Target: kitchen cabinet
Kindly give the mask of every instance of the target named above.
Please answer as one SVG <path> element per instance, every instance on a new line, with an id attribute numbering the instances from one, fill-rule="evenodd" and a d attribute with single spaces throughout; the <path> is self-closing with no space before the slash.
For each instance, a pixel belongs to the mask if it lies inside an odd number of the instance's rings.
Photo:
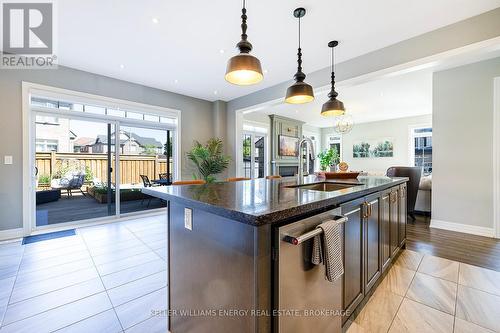
<path id="1" fill-rule="evenodd" d="M 364 248 L 363 241 L 363 215 L 364 211 L 362 206 L 365 201 L 363 198 L 341 205 L 341 214 L 349 219 L 344 225 L 344 266 L 342 304 L 343 310 L 350 313 L 354 310 L 364 297 L 364 288 L 363 271 L 364 273 L 363 252 Z M 348 316 L 343 316 L 343 323 L 348 320 Z"/>
<path id="2" fill-rule="evenodd" d="M 364 248 L 365 286 L 364 284 L 365 293 L 369 291 L 377 281 L 381 274 L 381 229 L 380 206 L 380 194 L 376 194 L 371 196 L 366 197 L 363 205 L 364 209 Z"/>
<path id="3" fill-rule="evenodd" d="M 381 260 L 382 272 L 385 272 L 389 265 L 391 261 L 390 242 L 390 196 L 391 191 L 389 190 L 381 193 L 380 204 L 380 213 L 381 235 L 381 242 L 380 246 L 381 250 Z"/>
<path id="4" fill-rule="evenodd" d="M 399 192 L 398 208 L 399 212 L 399 237 L 398 239 L 400 248 L 404 248 L 406 241 L 406 234 L 407 212 L 407 188 L 406 183 L 399 186 Z"/>
<path id="5" fill-rule="evenodd" d="M 399 190 L 398 188 L 394 188 L 389 195 L 390 199 L 389 215 L 390 225 L 390 253 L 392 259 L 398 253 L 399 249 L 399 207 L 398 209 Z"/>

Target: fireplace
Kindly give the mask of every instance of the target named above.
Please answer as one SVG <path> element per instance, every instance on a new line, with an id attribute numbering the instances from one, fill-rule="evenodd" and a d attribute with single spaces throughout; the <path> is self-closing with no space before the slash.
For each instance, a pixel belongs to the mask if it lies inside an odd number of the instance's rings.
<path id="1" fill-rule="evenodd" d="M 287 166 L 281 165 L 282 166 L 278 166 L 278 174 L 283 177 L 295 176 L 298 172 L 298 166 L 288 165 Z"/>

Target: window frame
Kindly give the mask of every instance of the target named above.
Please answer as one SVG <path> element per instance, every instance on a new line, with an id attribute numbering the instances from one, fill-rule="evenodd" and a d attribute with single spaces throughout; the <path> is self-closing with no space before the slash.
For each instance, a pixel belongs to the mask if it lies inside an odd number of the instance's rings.
<path id="1" fill-rule="evenodd" d="M 416 138 L 425 137 L 433 137 L 433 131 L 429 132 L 415 133 L 416 130 L 422 129 L 429 128 L 433 129 L 432 124 L 433 123 L 425 123 L 427 124 L 410 125 L 409 128 L 408 138 L 409 150 L 409 154 L 408 158 L 409 162 L 409 166 L 414 167 L 415 165 L 415 140 Z M 424 173 L 423 168 L 422 170 L 422 176 Z"/>

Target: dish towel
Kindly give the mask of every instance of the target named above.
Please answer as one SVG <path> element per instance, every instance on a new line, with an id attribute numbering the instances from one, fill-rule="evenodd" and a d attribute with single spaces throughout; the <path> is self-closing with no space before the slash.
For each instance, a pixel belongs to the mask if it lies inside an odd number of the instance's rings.
<path id="1" fill-rule="evenodd" d="M 342 223 L 338 223 L 334 220 L 329 220 L 319 224 L 316 228 L 323 229 L 322 233 L 314 237 L 313 242 L 313 248 L 311 260 L 313 264 L 318 265 L 321 263 L 325 264 L 326 279 L 331 282 L 335 281 L 344 274 L 343 259 L 343 240 Z"/>

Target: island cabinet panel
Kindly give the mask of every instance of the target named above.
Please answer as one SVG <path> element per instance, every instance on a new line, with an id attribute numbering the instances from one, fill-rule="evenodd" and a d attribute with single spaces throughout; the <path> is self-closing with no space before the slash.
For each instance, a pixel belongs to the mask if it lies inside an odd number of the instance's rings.
<path id="1" fill-rule="evenodd" d="M 169 201 L 169 262 L 168 279 L 169 310 L 172 314 L 169 318 L 169 327 L 171 332 L 216 332 L 221 333 L 246 332 L 271 332 L 271 318 L 265 315 L 261 316 L 252 315 L 252 310 L 259 310 L 263 313 L 271 311 L 271 294 L 272 286 L 270 278 L 271 246 L 271 233 L 270 226 L 256 227 L 235 221 L 175 202 Z M 186 209 L 191 210 L 192 222 L 192 231 L 185 227 Z M 231 313 L 230 310 L 241 310 L 237 313 Z"/>
<path id="2" fill-rule="evenodd" d="M 363 298 L 364 292 L 364 282 L 363 275 L 364 271 L 363 256 L 363 207 L 364 199 L 357 200 L 341 205 L 342 215 L 349 219 L 344 226 L 344 265 L 343 288 L 343 310 L 350 314 L 356 308 Z M 348 316 L 343 316 L 343 323 L 348 320 Z"/>
<path id="3" fill-rule="evenodd" d="M 390 194 L 390 248 L 391 258 L 397 254 L 399 250 L 399 206 L 399 191 L 396 187 Z"/>
<path id="4" fill-rule="evenodd" d="M 390 240 L 390 226 L 391 228 L 390 219 L 390 191 L 385 191 L 381 193 L 380 202 L 380 221 L 381 243 L 380 241 L 381 254 L 382 272 L 385 272 L 389 265 L 391 261 Z"/>
<path id="5" fill-rule="evenodd" d="M 364 215 L 365 219 L 364 226 L 364 242 L 365 248 L 364 252 L 365 260 L 365 293 L 369 291 L 377 281 L 381 275 L 381 250 L 380 246 L 381 240 L 380 230 L 381 232 L 380 205 L 380 195 L 376 194 L 365 198 L 364 209 Z"/>
<path id="6" fill-rule="evenodd" d="M 399 189 L 399 200 L 398 204 L 399 210 L 399 246 L 404 249 L 406 240 L 406 235 L 407 213 L 407 188 L 406 184 L 402 184 Z"/>

